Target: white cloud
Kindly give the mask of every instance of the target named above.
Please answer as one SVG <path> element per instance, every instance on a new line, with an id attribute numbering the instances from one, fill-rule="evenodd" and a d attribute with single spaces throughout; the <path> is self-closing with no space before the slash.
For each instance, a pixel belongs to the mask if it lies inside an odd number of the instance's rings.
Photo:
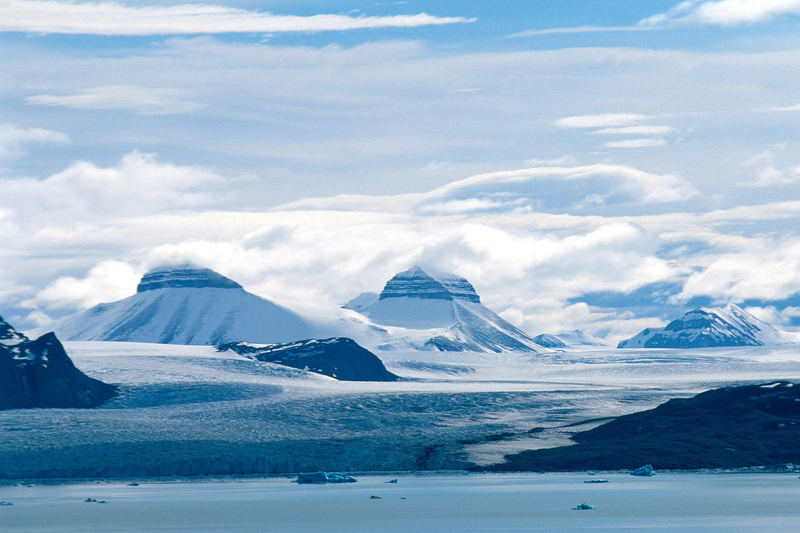
<path id="1" fill-rule="evenodd" d="M 744 162 L 744 166 L 752 171 L 753 175 L 751 179 L 739 182 L 738 185 L 744 187 L 768 187 L 778 185 L 786 185 L 800 181 L 800 166 L 785 169 L 779 168 L 776 162 L 776 153 L 782 151 L 787 147 L 784 145 L 773 149 L 764 151 L 750 158 Z"/>
<path id="2" fill-rule="evenodd" d="M 740 302 L 746 299 L 780 300 L 800 291 L 800 242 L 796 239 L 765 239 L 753 240 L 749 248 L 709 257 L 708 263 L 702 270 L 690 275 L 676 301 L 686 301 L 696 296 L 710 296 L 714 299 L 721 302 L 733 301 Z"/>
<path id="3" fill-rule="evenodd" d="M 555 180 L 565 182 L 582 182 L 590 183 L 601 178 L 608 178 L 618 183 L 618 189 L 633 195 L 639 200 L 645 202 L 668 202 L 684 200 L 697 194 L 697 190 L 687 181 L 675 175 L 649 173 L 622 165 L 597 164 L 571 167 L 537 167 L 526 169 L 488 173 L 475 176 L 456 181 L 432 191 L 427 195 L 433 198 L 456 194 L 462 195 L 471 189 L 484 190 L 491 185 L 511 191 L 520 184 L 549 180 Z M 535 198 L 537 192 L 534 188 L 531 195 Z M 579 196 L 577 200 L 582 200 L 586 196 Z M 609 192 L 615 189 L 609 188 Z"/>
<path id="4" fill-rule="evenodd" d="M 192 112 L 203 106 L 190 100 L 190 94 L 186 91 L 174 89 L 155 88 L 127 85 L 110 85 L 91 88 L 70 95 L 51 95 L 45 94 L 26 97 L 25 101 L 29 104 L 51 106 L 62 106 L 80 109 L 101 110 L 130 110 L 145 115 L 162 115 Z"/>
<path id="5" fill-rule="evenodd" d="M 102 262 L 91 268 L 85 277 L 62 276 L 37 293 L 35 297 L 27 303 L 34 306 L 42 306 L 47 309 L 84 309 L 105 301 L 112 301 L 129 296 L 135 289 L 141 274 L 124 261 L 108 260 Z M 38 315 L 39 322 L 43 322 L 43 315 Z"/>
<path id="6" fill-rule="evenodd" d="M 18 157 L 24 154 L 24 145 L 31 143 L 68 143 L 70 140 L 66 134 L 48 129 L 38 128 L 30 128 L 20 127 L 14 124 L 8 123 L 0 123 L 0 159 L 9 159 Z"/>
<path id="7" fill-rule="evenodd" d="M 608 148 L 633 148 L 654 147 L 663 146 L 666 144 L 666 140 L 659 138 L 638 138 L 636 139 L 630 139 L 618 141 L 610 141 L 605 143 Z"/>
<path id="8" fill-rule="evenodd" d="M 795 15 L 800 14 L 800 0 L 723 0 L 705 1 L 692 0 L 682 2 L 664 13 L 657 14 L 640 21 L 641 25 L 658 25 L 674 21 L 682 21 L 729 26 L 766 21 L 784 15 Z"/>
<path id="9" fill-rule="evenodd" d="M 572 116 L 560 118 L 553 123 L 557 126 L 567 128 L 600 128 L 626 126 L 647 120 L 650 116 L 636 113 L 608 113 L 604 114 L 596 114 Z"/>
<path id="10" fill-rule="evenodd" d="M 474 19 L 459 17 L 439 17 L 426 14 L 383 16 L 351 16 L 336 14 L 323 14 L 306 16 L 277 15 L 267 12 L 252 11 L 209 4 L 188 4 L 168 6 L 140 6 L 134 7 L 112 2 L 71 2 L 55 0 L 4 0 L 0 5 L 0 31 L 76 34 L 117 35 L 140 35 L 299 32 L 340 31 L 368 28 L 411 27 L 473 22 Z"/>
<path id="11" fill-rule="evenodd" d="M 640 126 L 614 127 L 604 128 L 591 132 L 592 134 L 609 135 L 663 135 L 674 131 L 674 128 L 667 126 L 656 126 L 642 125 Z"/>
<path id="12" fill-rule="evenodd" d="M 163 212 L 173 212 L 210 206 L 227 196 L 215 189 L 223 182 L 221 177 L 202 168 L 191 166 L 179 166 L 160 162 L 154 154 L 133 152 L 123 157 L 117 166 L 102 168 L 88 162 L 80 161 L 44 179 L 20 178 L 0 181 L 0 205 L 12 212 L 16 223 L 28 221 L 34 224 L 52 219 L 92 222 L 102 219 Z M 72 229 L 70 224 L 52 226 L 52 231 L 61 232 Z M 48 226 L 44 223 L 41 232 Z"/>
<path id="13" fill-rule="evenodd" d="M 512 38 L 519 38 L 543 35 L 573 34 L 588 33 L 625 32 L 634 32 L 651 31 L 657 28 L 641 26 L 588 26 L 564 27 L 526 30 L 509 35 Z"/>
<path id="14" fill-rule="evenodd" d="M 0 257 L 18 291 L 6 297 L 19 308 L 26 308 L 29 323 L 45 324 L 48 316 L 133 294 L 137 278 L 149 265 L 188 260 L 214 269 L 237 280 L 249 290 L 281 303 L 316 313 L 332 310 L 360 292 L 379 289 L 390 275 L 411 265 L 421 264 L 464 275 L 475 284 L 485 302 L 532 333 L 577 328 L 609 331 L 615 339 L 657 322 L 652 316 L 635 318 L 591 309 L 569 301 L 591 291 L 632 291 L 647 284 L 688 278 L 679 301 L 703 295 L 720 302 L 750 298 L 783 298 L 800 289 L 800 244 L 784 235 L 738 235 L 743 222 L 777 216 L 789 221 L 800 219 L 799 202 L 716 211 L 703 214 L 675 213 L 645 216 L 580 216 L 520 209 L 520 192 L 541 190 L 544 178 L 557 180 L 564 187 L 617 175 L 603 186 L 630 188 L 630 194 L 652 202 L 687 193 L 687 183 L 674 177 L 610 165 L 538 168 L 482 174 L 426 192 L 410 195 L 322 199 L 291 203 L 268 210 L 240 210 L 241 197 L 219 198 L 211 191 L 228 189 L 234 181 L 200 168 L 171 165 L 135 152 L 110 168 L 82 162 L 43 180 L 43 186 L 22 179 L 0 181 L 0 209 L 18 228 L 0 227 L 6 245 Z M 658 249 L 685 242 L 706 244 L 665 259 Z M 418 211 L 426 205 L 434 206 L 422 217 Z M 183 198 L 192 191 L 201 195 L 194 199 Z"/>

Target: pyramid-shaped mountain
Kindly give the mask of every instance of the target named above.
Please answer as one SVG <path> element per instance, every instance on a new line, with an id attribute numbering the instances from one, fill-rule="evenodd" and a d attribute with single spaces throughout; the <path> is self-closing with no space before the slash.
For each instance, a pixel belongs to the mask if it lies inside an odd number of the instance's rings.
<path id="1" fill-rule="evenodd" d="M 382 292 L 370 302 L 368 295 L 363 294 L 343 307 L 356 310 L 370 319 L 375 324 L 399 328 L 395 335 L 410 337 L 415 347 L 445 351 L 536 351 L 536 344 L 528 335 L 481 304 L 480 298 L 472 285 L 464 278 L 451 274 L 430 274 L 418 266 L 392 276 L 386 284 Z"/>
<path id="2" fill-rule="evenodd" d="M 116 387 L 89 377 L 76 368 L 60 343 L 53 333 L 48 333 L 35 340 L 30 340 L 24 335 L 18 332 L 0 317 L 0 409 L 35 408 L 88 408 L 102 404 L 116 394 Z"/>
<path id="3" fill-rule="evenodd" d="M 690 311 L 662 328 L 647 328 L 635 336 L 619 343 L 618 348 L 692 348 L 738 346 L 758 346 L 782 342 L 782 334 L 776 329 L 753 316 L 734 304 L 731 304 L 724 308 L 700 308 Z"/>
<path id="4" fill-rule="evenodd" d="M 57 325 L 56 330 L 62 338 L 69 340 L 121 341 L 175 344 L 213 345 L 237 341 L 264 343 L 285 342 L 319 336 L 314 326 L 294 312 L 246 291 L 236 282 L 209 269 L 190 265 L 181 265 L 152 270 L 143 276 L 135 294 L 117 302 L 101 304 L 66 318 Z"/>

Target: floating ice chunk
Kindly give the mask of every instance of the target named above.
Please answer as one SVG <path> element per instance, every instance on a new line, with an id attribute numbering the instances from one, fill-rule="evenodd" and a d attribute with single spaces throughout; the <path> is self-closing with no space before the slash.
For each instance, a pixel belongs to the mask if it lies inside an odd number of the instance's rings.
<path id="1" fill-rule="evenodd" d="M 298 474 L 297 483 L 302 484 L 313 484 L 336 483 L 350 483 L 358 481 L 346 473 L 326 472 L 319 472 L 301 473 Z"/>
<path id="2" fill-rule="evenodd" d="M 645 477 L 657 475 L 656 474 L 651 464 L 648 464 L 635 469 L 631 473 L 631 475 L 636 476 L 641 476 Z"/>
<path id="3" fill-rule="evenodd" d="M 572 510 L 591 510 L 595 508 L 591 505 L 585 502 L 582 502 L 584 503 L 579 504 L 572 508 Z"/>

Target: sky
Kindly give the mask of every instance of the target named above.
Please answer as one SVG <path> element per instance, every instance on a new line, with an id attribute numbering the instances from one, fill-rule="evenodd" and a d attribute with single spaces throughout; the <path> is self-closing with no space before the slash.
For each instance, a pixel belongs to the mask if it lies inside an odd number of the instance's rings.
<path id="1" fill-rule="evenodd" d="M 532 334 L 580 329 L 616 340 L 667 321 L 696 306 L 737 303 L 779 328 L 800 328 L 800 0 L 430 1 L 119 1 L 4 0 L 0 10 L 0 315 L 21 328 L 45 327 L 75 311 L 131 295 L 143 272 L 161 264 L 189 261 L 215 269 L 259 295 L 290 307 L 336 308 L 363 291 L 379 291 L 391 275 L 416 264 L 468 277 L 488 306 Z"/>

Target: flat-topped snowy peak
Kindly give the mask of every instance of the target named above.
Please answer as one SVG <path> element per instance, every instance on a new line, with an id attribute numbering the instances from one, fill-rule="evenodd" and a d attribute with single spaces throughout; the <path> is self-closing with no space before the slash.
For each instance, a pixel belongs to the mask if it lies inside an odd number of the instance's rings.
<path id="1" fill-rule="evenodd" d="M 180 266 L 159 268 L 150 271 L 143 276 L 137 287 L 137 292 L 167 288 L 213 288 L 242 289 L 241 285 L 230 279 L 212 270 L 191 265 L 182 265 Z"/>
<path id="2" fill-rule="evenodd" d="M 618 348 L 694 348 L 724 346 L 756 346 L 781 343 L 783 339 L 782 333 L 734 304 L 730 304 L 724 308 L 700 308 L 689 311 L 680 318 L 672 321 L 663 328 L 647 328 L 634 337 L 619 343 Z"/>
<path id="3" fill-rule="evenodd" d="M 392 298 L 412 298 L 442 300 L 449 300 L 458 299 L 479 303 L 480 299 L 472 285 L 465 279 L 451 274 L 431 275 L 419 267 L 412 267 L 411 269 L 398 273 L 387 282 L 379 297 L 380 300 Z"/>
<path id="4" fill-rule="evenodd" d="M 172 344 L 214 345 L 235 341 L 263 342 L 283 342 L 319 336 L 319 332 L 307 320 L 290 310 L 246 291 L 237 283 L 209 269 L 192 267 L 151 270 L 143 277 L 136 294 L 119 301 L 101 304 L 66 318 L 56 325 L 55 329 L 62 338 L 69 340 L 121 341 Z"/>
<path id="5" fill-rule="evenodd" d="M 375 324 L 401 328 L 393 334 L 418 349 L 432 349 L 444 351 L 536 351 L 536 344 L 528 335 L 480 303 L 480 298 L 471 283 L 462 277 L 451 274 L 430 274 L 418 266 L 392 276 L 376 301 L 369 302 L 368 292 L 345 304 L 346 308 L 355 310 L 367 317 Z"/>

